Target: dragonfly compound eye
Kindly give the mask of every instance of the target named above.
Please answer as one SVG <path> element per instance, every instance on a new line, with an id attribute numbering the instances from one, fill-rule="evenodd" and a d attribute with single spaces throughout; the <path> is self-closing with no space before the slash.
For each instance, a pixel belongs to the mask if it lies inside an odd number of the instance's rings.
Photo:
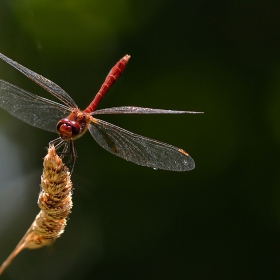
<path id="1" fill-rule="evenodd" d="M 62 139 L 67 140 L 74 138 L 79 134 L 80 130 L 80 126 L 77 122 L 73 121 L 70 121 L 70 120 L 66 118 L 59 121 L 56 128 L 58 133 Z"/>

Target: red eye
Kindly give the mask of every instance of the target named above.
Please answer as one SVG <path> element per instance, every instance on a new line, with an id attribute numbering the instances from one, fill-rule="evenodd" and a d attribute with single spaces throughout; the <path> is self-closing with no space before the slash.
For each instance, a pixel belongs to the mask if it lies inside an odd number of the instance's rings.
<path id="1" fill-rule="evenodd" d="M 76 122 L 75 121 L 71 121 L 72 133 L 73 136 L 77 136 L 79 134 L 80 130 L 80 125 Z"/>
<path id="2" fill-rule="evenodd" d="M 77 122 L 73 121 L 70 121 L 70 120 L 66 118 L 59 121 L 56 128 L 58 133 L 62 139 L 67 140 L 69 140 L 76 137 L 79 134 L 80 130 L 80 126 Z"/>

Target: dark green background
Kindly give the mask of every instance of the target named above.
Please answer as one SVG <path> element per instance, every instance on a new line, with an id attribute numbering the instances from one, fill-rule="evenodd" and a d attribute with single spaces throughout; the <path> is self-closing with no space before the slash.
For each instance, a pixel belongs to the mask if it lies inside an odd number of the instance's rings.
<path id="1" fill-rule="evenodd" d="M 89 133 L 77 141 L 78 159 L 72 178 L 75 189 L 73 195 L 74 207 L 64 234 L 52 247 L 33 251 L 24 250 L 13 262 L 1 279 L 198 279 L 279 279 L 280 275 L 280 124 L 280 1 L 135 1 L 131 0 L 113 1 L 65 1 L 5 0 L 0 2 L 0 52 L 54 81 L 69 93 L 83 110 L 97 91 L 111 67 L 126 53 L 131 54 L 131 59 L 123 75 L 101 102 L 99 108 L 130 105 L 166 109 L 204 111 L 204 115 L 156 116 L 107 116 L 103 119 L 136 133 L 163 141 L 185 149 L 195 159 L 196 167 L 194 171 L 181 173 L 162 171 L 141 167 L 117 158 L 99 147 Z M 4 261 L 28 228 L 39 211 L 36 204 L 45 148 L 56 135 L 32 127 L 0 110 L 0 131 L 14 147 L 12 155 L 4 142 L 0 148 L 0 166 L 6 169 L 7 181 L 0 179 L 0 202 L 0 262 Z M 22 88 L 48 98 L 52 97 L 4 62 L 0 61 L 0 77 Z M 18 152 L 20 171 L 16 174 L 13 160 Z M 5 209 L 3 201 L 10 207 Z"/>

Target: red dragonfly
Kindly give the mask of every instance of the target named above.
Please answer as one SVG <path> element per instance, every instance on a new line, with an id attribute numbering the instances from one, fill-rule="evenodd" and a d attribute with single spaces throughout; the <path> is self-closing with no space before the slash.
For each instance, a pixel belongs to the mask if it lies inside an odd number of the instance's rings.
<path id="1" fill-rule="evenodd" d="M 0 80 L 0 106 L 16 117 L 36 127 L 53 132 L 57 132 L 60 137 L 52 141 L 56 146 L 57 149 L 64 145 L 62 154 L 69 150 L 75 163 L 76 155 L 74 144 L 74 140 L 80 137 L 88 130 L 99 145 L 115 155 L 142 166 L 173 171 L 186 171 L 194 169 L 195 164 L 192 158 L 183 150 L 174 146 L 138 135 L 94 117 L 95 115 L 110 114 L 170 114 L 201 113 L 199 112 L 165 110 L 126 106 L 127 107 L 117 107 L 95 110 L 96 107 L 101 99 L 123 71 L 127 64 L 131 56 L 127 55 L 120 59 L 117 63 L 110 71 L 100 89 L 88 107 L 85 110 L 81 111 L 73 100 L 63 89 L 53 82 L 21 65 L 0 53 L 0 58 L 12 66 L 60 100 L 63 104 L 58 103 L 41 97 L 28 92 L 3 80 Z"/>

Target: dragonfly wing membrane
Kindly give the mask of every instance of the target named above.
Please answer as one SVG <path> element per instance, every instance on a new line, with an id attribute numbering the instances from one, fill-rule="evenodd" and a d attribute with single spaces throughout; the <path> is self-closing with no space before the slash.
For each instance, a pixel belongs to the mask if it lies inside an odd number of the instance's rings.
<path id="1" fill-rule="evenodd" d="M 53 95 L 61 101 L 66 105 L 70 107 L 77 107 L 76 103 L 73 100 L 62 88 L 55 83 L 48 79 L 44 77 L 16 62 L 1 53 L 0 54 L 0 58 L 6 62 L 26 76 L 34 82 L 36 83 Z"/>
<path id="2" fill-rule="evenodd" d="M 108 151 L 120 157 L 139 165 L 146 166 L 153 168 L 174 171 L 186 171 L 194 169 L 195 164 L 192 158 L 183 150 L 173 146 L 151 139 L 135 134 L 116 126 L 101 120 L 93 118 L 92 122 L 89 126 L 90 133 L 99 145 Z"/>
<path id="3" fill-rule="evenodd" d="M 70 111 L 67 107 L 53 101 L 40 97 L 28 92 L 5 81 L 0 80 L 0 107 L 4 109 L 14 116 L 20 119 L 33 126 L 52 132 L 56 132 L 56 126 L 58 121 L 68 115 Z"/>
<path id="4" fill-rule="evenodd" d="M 91 115 L 111 114 L 200 114 L 204 112 L 186 111 L 179 111 L 173 110 L 157 109 L 147 108 L 131 106 L 125 106 L 123 107 L 115 107 L 102 109 L 91 112 Z"/>

